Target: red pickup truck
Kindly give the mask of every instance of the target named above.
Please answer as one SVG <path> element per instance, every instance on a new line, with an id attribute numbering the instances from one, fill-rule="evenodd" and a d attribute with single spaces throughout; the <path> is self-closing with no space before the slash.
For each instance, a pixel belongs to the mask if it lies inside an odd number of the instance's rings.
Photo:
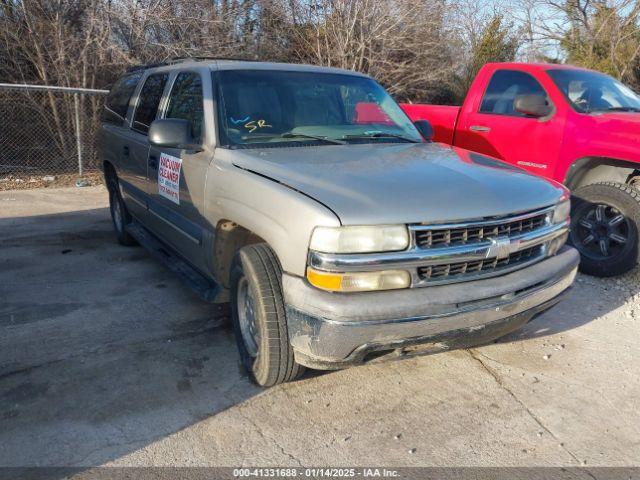
<path id="1" fill-rule="evenodd" d="M 634 267 L 639 260 L 640 190 L 635 188 L 640 185 L 640 97 L 627 87 L 611 77 L 597 72 L 571 66 L 546 64 L 494 63 L 485 65 L 476 77 L 461 107 L 407 104 L 401 106 L 413 121 L 427 120 L 433 128 L 433 140 L 491 156 L 564 184 L 572 190 L 572 221 L 570 241 L 581 253 L 581 269 L 587 273 L 599 276 L 610 276 L 623 273 Z"/>

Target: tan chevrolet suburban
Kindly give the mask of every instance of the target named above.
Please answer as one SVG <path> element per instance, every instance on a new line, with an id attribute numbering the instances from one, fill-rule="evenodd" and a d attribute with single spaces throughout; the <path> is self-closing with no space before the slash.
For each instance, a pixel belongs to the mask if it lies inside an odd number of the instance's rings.
<path id="1" fill-rule="evenodd" d="M 258 385 L 269 386 L 298 378 L 305 368 L 335 369 L 376 360 L 428 353 L 492 340 L 514 330 L 557 302 L 573 283 L 578 261 L 577 251 L 565 245 L 569 221 L 569 195 L 565 188 L 483 155 L 431 142 L 431 128 L 425 121 L 413 124 L 386 91 L 369 76 L 333 68 L 229 60 L 181 59 L 131 70 L 118 80 L 107 99 L 101 129 L 102 160 L 116 235 L 121 244 L 141 243 L 208 301 L 229 304 L 242 363 Z"/>

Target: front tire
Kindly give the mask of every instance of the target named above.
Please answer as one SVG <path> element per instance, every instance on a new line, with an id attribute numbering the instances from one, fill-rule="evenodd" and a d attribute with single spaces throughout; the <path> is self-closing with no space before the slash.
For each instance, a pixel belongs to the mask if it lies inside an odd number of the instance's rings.
<path id="1" fill-rule="evenodd" d="M 235 257 L 231 272 L 231 299 L 233 328 L 242 364 L 254 382 L 263 387 L 269 387 L 299 378 L 304 373 L 304 367 L 295 362 L 292 348 L 289 342 L 284 300 L 282 290 L 282 270 L 276 255 L 268 245 L 263 243 L 250 245 L 242 248 Z"/>
<path id="2" fill-rule="evenodd" d="M 132 220 L 120 193 L 117 177 L 112 174 L 107 182 L 107 186 L 109 194 L 110 211 L 112 220 L 118 241 L 121 245 L 130 246 L 137 245 L 135 239 L 127 232 L 126 227 Z"/>
<path id="3" fill-rule="evenodd" d="M 583 186 L 573 192 L 572 201 L 570 243 L 581 253 L 580 271 L 599 277 L 608 277 L 622 274 L 637 266 L 639 255 L 638 228 L 640 221 L 640 192 L 634 187 L 614 182 L 605 182 Z"/>

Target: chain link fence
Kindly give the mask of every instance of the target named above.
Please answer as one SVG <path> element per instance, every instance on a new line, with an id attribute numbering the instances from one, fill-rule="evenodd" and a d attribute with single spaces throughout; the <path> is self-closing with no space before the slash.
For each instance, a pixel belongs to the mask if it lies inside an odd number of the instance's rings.
<path id="1" fill-rule="evenodd" d="M 0 189 L 23 188 L 52 183 L 72 183 L 98 171 L 97 137 L 100 115 L 107 90 L 99 90 L 29 85 L 0 84 L 0 120 L 2 124 L 0 131 Z"/>

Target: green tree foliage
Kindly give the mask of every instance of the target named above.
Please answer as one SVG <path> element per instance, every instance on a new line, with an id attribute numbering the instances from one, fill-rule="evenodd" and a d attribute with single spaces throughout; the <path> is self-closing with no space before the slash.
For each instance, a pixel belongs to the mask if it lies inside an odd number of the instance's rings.
<path id="1" fill-rule="evenodd" d="M 471 51 L 467 62 L 460 77 L 459 95 L 464 96 L 481 67 L 487 63 L 494 62 L 505 62 L 514 61 L 520 44 L 520 38 L 514 31 L 513 25 L 506 22 L 501 14 L 494 14 L 485 25 L 477 39 L 471 39 Z"/>
<path id="2" fill-rule="evenodd" d="M 471 63 L 469 67 L 474 77 L 484 64 L 491 62 L 508 62 L 514 60 L 519 46 L 519 40 L 517 36 L 512 33 L 513 27 L 504 23 L 503 15 L 495 14 L 483 31 L 479 43 L 473 46 Z"/>

